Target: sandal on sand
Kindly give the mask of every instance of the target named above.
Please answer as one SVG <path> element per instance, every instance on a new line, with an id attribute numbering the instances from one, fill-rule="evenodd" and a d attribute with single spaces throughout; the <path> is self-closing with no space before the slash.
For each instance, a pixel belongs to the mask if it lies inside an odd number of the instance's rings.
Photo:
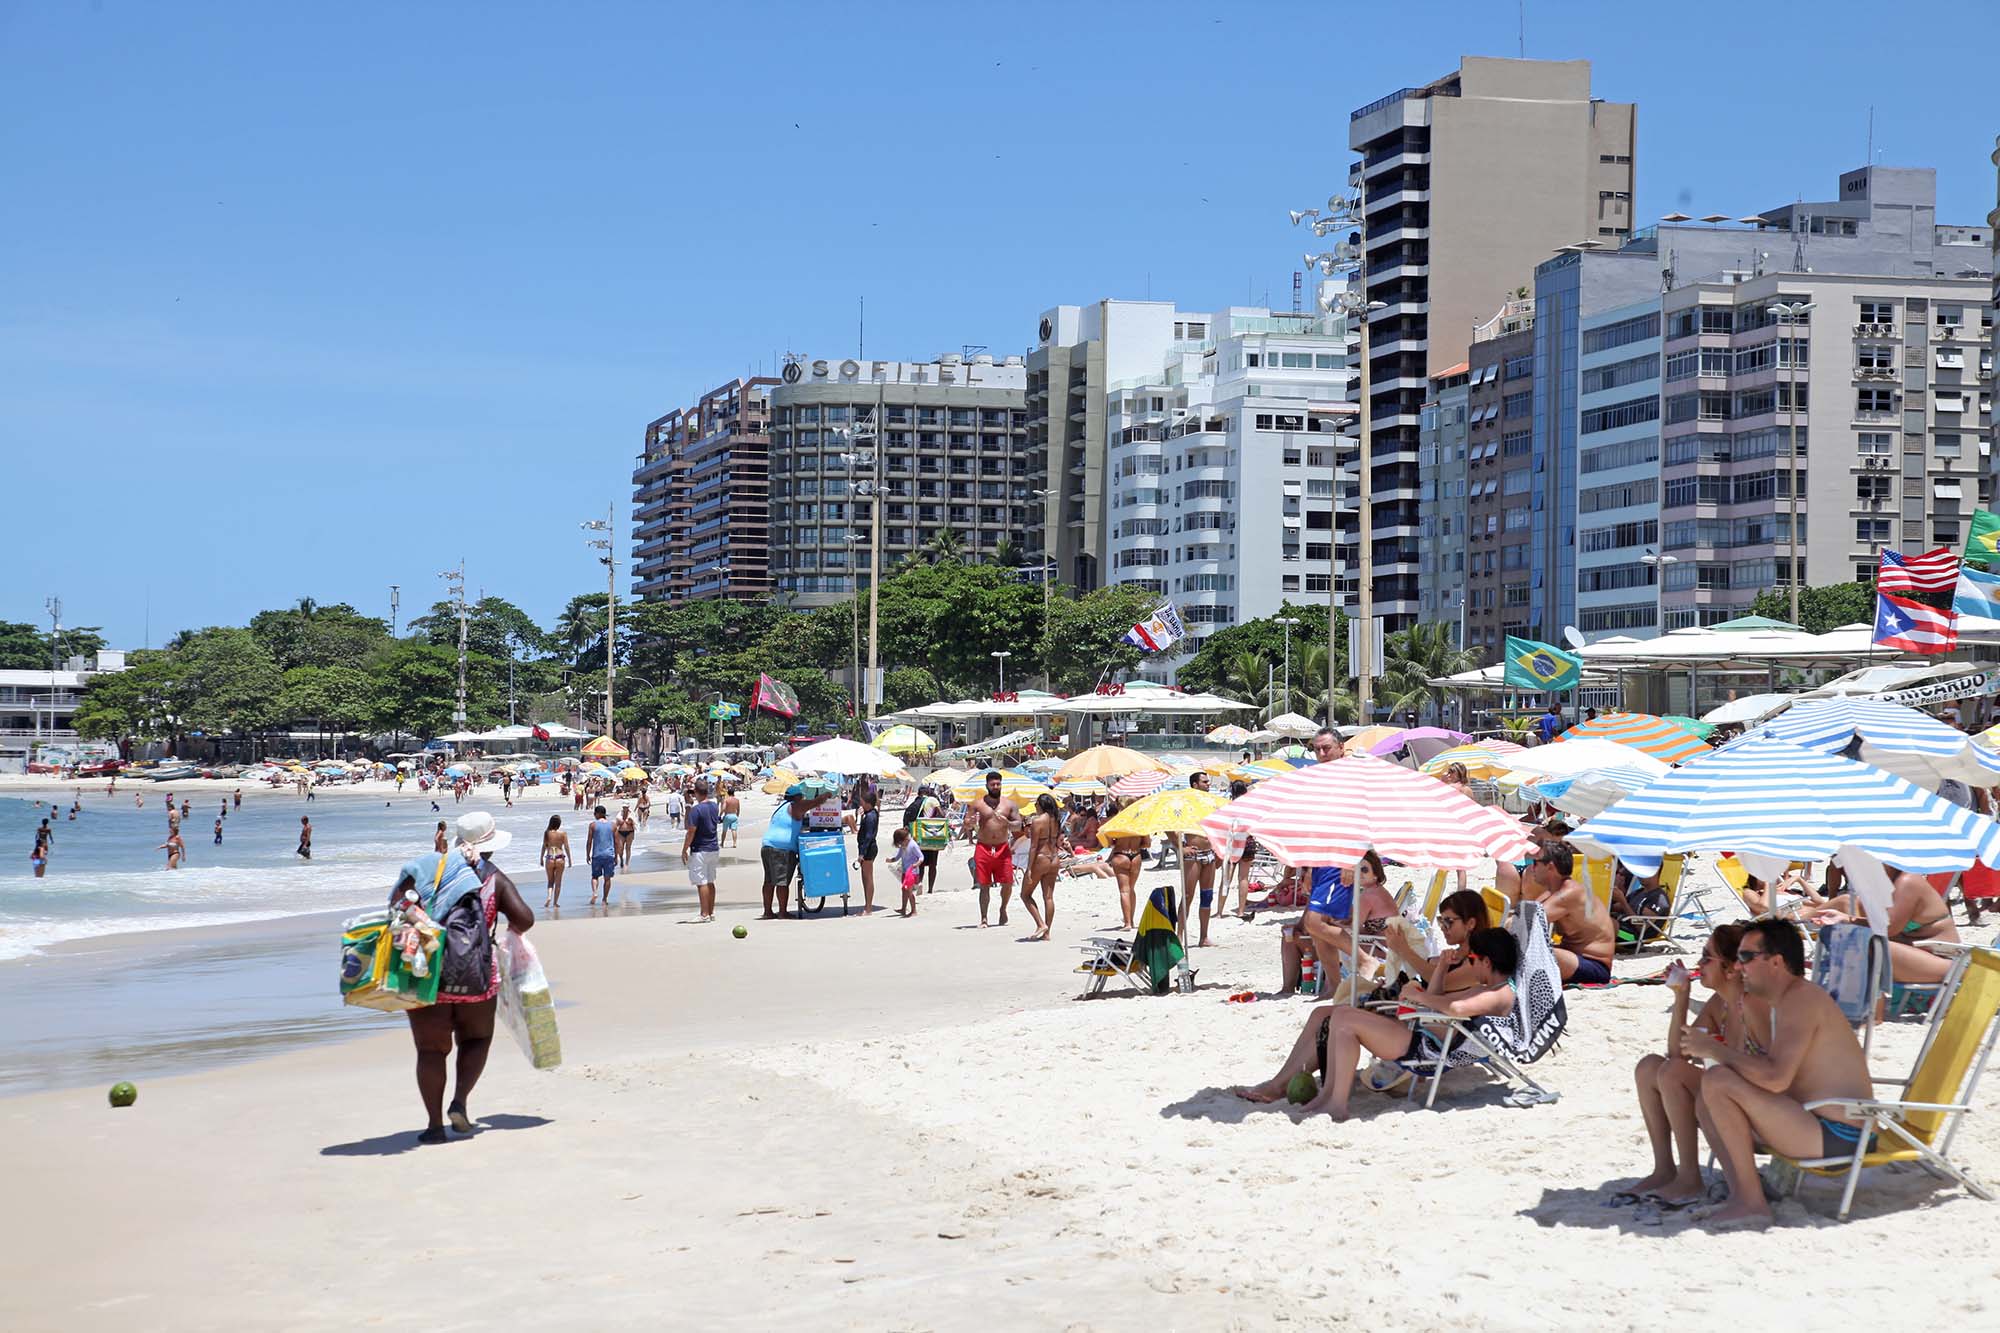
<path id="1" fill-rule="evenodd" d="M 455 1103 L 447 1108 L 447 1118 L 452 1128 L 463 1134 L 475 1133 L 476 1127 L 462 1104 Z"/>

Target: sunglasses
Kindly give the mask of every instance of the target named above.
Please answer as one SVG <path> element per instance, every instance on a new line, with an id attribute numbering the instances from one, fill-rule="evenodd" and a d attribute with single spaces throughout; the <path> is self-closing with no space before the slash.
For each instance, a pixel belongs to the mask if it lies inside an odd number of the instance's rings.
<path id="1" fill-rule="evenodd" d="M 1441 927 L 1459 924 L 1464 919 L 1448 912 L 1440 912 L 1436 920 Z"/>
<path id="2" fill-rule="evenodd" d="M 1765 950 L 1739 948 L 1737 955 L 1737 961 L 1739 965 L 1755 961 L 1763 957 L 1770 956 L 1770 952 Z"/>

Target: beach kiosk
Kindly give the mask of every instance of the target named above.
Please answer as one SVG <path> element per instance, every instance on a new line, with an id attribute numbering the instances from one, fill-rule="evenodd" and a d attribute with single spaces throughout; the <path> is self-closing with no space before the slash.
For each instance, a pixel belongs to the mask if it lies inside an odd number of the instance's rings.
<path id="1" fill-rule="evenodd" d="M 799 833 L 800 891 L 800 910 L 807 914 L 816 914 L 826 906 L 827 900 L 834 896 L 842 898 L 842 916 L 847 914 L 851 891 L 846 840 L 841 827 L 840 799 L 835 795 L 808 811 L 805 826 Z"/>

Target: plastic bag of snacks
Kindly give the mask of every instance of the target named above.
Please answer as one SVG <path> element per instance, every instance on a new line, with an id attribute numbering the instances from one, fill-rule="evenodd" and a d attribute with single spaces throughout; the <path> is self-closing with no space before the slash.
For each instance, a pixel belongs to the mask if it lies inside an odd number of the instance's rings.
<path id="1" fill-rule="evenodd" d="M 436 965 L 439 945 L 434 927 L 399 922 L 393 912 L 379 911 L 349 919 L 342 927 L 339 989 L 345 1004 L 383 1011 L 402 1011 L 436 1003 L 441 971 Z M 398 933 L 406 933 L 407 948 L 398 946 Z"/>
<path id="2" fill-rule="evenodd" d="M 534 946 L 522 935 L 510 930 L 502 930 L 496 943 L 500 981 L 498 996 L 498 1016 L 535 1069 L 552 1069 L 561 1064 L 561 1045 L 551 991 Z"/>

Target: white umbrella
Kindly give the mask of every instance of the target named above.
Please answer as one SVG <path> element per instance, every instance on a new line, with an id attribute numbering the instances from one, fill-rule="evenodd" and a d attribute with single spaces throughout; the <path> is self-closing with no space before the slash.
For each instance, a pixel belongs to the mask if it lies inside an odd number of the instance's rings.
<path id="1" fill-rule="evenodd" d="M 1727 701 L 1702 715 L 1701 720 L 1718 726 L 1733 725 L 1753 725 L 1799 700 L 1799 695 L 1761 693 Z"/>
<path id="2" fill-rule="evenodd" d="M 1670 767 L 1662 761 L 1634 747 L 1601 738 L 1587 737 L 1580 739 L 1526 749 L 1506 756 L 1504 762 L 1509 771 L 1519 774 L 1558 776 L 1571 776 L 1593 770 L 1632 768 L 1657 777 Z"/>
<path id="3" fill-rule="evenodd" d="M 846 738 L 834 738 L 808 746 L 788 757 L 783 765 L 797 773 L 836 773 L 846 776 L 865 774 L 880 776 L 902 776 L 905 772 L 902 761 L 886 752 Z"/>
<path id="4" fill-rule="evenodd" d="M 1265 724 L 1265 729 L 1285 737 L 1301 739 L 1313 736 L 1320 730 L 1320 725 L 1316 722 L 1295 713 L 1287 712 L 1271 719 Z"/>

